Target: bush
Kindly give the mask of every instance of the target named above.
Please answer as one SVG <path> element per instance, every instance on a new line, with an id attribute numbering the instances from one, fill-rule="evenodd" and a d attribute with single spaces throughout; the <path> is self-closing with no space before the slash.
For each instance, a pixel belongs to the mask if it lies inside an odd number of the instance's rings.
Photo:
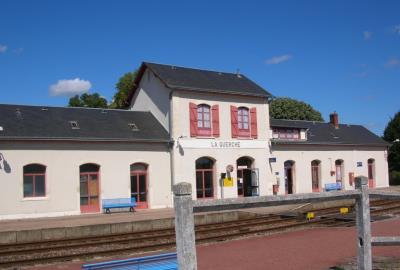
<path id="1" fill-rule="evenodd" d="M 400 171 L 395 171 L 395 170 L 391 172 L 390 173 L 390 185 L 400 185 Z"/>

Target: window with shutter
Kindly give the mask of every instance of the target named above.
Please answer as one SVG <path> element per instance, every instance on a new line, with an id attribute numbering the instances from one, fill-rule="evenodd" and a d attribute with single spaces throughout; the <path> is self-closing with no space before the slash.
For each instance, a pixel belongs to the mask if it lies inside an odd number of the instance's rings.
<path id="1" fill-rule="evenodd" d="M 202 136 L 211 136 L 211 113 L 210 106 L 205 104 L 199 104 L 201 105 L 197 105 L 197 135 Z"/>
<path id="2" fill-rule="evenodd" d="M 250 123 L 249 119 L 250 117 L 249 113 L 249 109 L 245 107 L 239 107 L 238 110 L 238 136 L 241 137 L 250 137 Z"/>
<path id="3" fill-rule="evenodd" d="M 250 109 L 250 113 L 251 129 L 251 137 L 255 139 L 258 137 L 257 122 L 257 112 L 255 107 L 254 107 Z"/>
<path id="4" fill-rule="evenodd" d="M 220 135 L 219 118 L 219 105 L 213 105 L 212 108 L 212 135 L 215 137 L 219 137 Z"/>
<path id="5" fill-rule="evenodd" d="M 239 131 L 238 130 L 238 108 L 234 106 L 231 106 L 231 128 L 232 138 L 237 138 L 238 136 Z"/>
<path id="6" fill-rule="evenodd" d="M 198 126 L 198 122 L 197 115 L 198 117 L 197 110 L 197 105 L 193 103 L 189 103 L 189 107 L 190 123 L 190 136 L 192 137 L 196 137 L 198 132 L 197 128 Z"/>

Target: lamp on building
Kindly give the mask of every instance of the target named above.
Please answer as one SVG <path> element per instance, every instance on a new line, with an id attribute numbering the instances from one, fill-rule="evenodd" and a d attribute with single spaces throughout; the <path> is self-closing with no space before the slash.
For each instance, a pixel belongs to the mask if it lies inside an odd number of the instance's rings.
<path id="1" fill-rule="evenodd" d="M 10 173 L 11 171 L 11 167 L 9 163 L 7 161 L 2 153 L 0 153 L 0 170 L 4 170 L 6 173 Z"/>
<path id="2" fill-rule="evenodd" d="M 2 168 L 1 163 L 2 165 L 2 159 L 3 161 L 4 157 L 2 153 L 0 153 L 0 171 Z"/>

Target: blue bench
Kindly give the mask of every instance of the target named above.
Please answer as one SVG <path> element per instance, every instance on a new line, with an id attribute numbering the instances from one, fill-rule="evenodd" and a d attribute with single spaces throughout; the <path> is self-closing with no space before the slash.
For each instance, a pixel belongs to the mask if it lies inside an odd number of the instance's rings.
<path id="1" fill-rule="evenodd" d="M 329 184 L 325 184 L 325 191 L 338 191 L 342 189 L 342 187 L 341 183 L 327 183 Z"/>
<path id="2" fill-rule="evenodd" d="M 129 208 L 131 212 L 134 212 L 134 207 L 137 205 L 136 202 L 135 198 L 117 198 L 113 199 L 103 199 L 102 202 L 102 207 L 105 212 L 109 214 L 110 213 L 110 209 L 115 208 Z"/>
<path id="3" fill-rule="evenodd" d="M 177 257 L 177 253 L 167 253 L 165 254 L 128 259 L 124 260 L 117 260 L 105 262 L 90 264 L 86 264 L 82 265 L 82 270 L 95 270 L 99 269 L 106 270 L 123 270 L 121 269 L 130 270 L 178 270 Z"/>

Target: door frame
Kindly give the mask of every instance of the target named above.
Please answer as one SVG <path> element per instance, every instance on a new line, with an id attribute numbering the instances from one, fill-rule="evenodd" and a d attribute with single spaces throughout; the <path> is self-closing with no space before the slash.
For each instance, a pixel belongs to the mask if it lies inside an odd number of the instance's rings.
<path id="1" fill-rule="evenodd" d="M 80 207 L 80 212 L 83 213 L 99 213 L 100 211 L 101 194 L 100 193 L 100 171 L 96 171 L 98 172 L 85 172 L 81 173 L 80 171 L 80 178 L 82 175 L 86 175 L 88 176 L 87 181 L 88 195 L 88 205 L 82 205 L 80 201 L 81 197 L 81 192 L 80 195 L 79 199 Z M 96 175 L 97 177 L 97 183 L 98 181 L 97 189 L 98 197 L 98 201 L 97 205 L 93 206 L 90 205 L 90 194 L 89 190 L 90 190 L 89 186 L 90 178 L 91 175 Z M 81 185 L 81 182 L 79 177 L 79 185 Z"/>
<path id="2" fill-rule="evenodd" d="M 254 168 L 254 165 L 255 159 L 249 156 L 242 156 L 236 159 L 236 164 L 237 188 L 236 186 L 237 191 L 236 193 L 238 197 L 254 197 L 252 196 L 245 196 L 246 187 L 244 177 L 244 171 L 246 171 L 246 170 L 250 172 L 250 178 L 248 181 L 248 185 L 252 192 L 253 188 L 252 181 L 253 181 L 252 176 Z M 239 178 L 239 172 L 241 172 L 241 177 L 243 181 L 242 186 L 243 193 L 239 195 L 239 184 L 238 186 Z M 246 160 L 247 165 L 238 165 L 238 160 Z M 246 168 L 239 168 L 239 166 L 246 166 Z M 259 181 L 258 184 L 257 188 L 259 189 Z"/>
<path id="3" fill-rule="evenodd" d="M 252 169 L 250 168 L 240 168 L 242 169 L 237 168 L 237 179 L 239 179 L 238 174 L 239 176 L 239 172 L 241 172 L 241 177 L 243 181 L 242 186 L 242 191 L 243 191 L 241 195 L 237 194 L 238 197 L 246 197 L 245 194 L 246 187 L 244 177 L 244 171 L 249 171 L 250 173 L 250 180 L 249 178 L 250 185 L 247 185 L 248 188 L 248 186 L 252 187 L 252 176 L 251 178 L 252 173 Z M 247 197 L 249 197 L 248 195 Z M 237 189 L 238 191 L 238 188 Z"/>
<path id="4" fill-rule="evenodd" d="M 371 158 L 367 160 L 367 165 L 368 183 L 368 187 L 371 188 L 375 188 L 376 183 L 375 182 L 375 159 Z"/>
<path id="5" fill-rule="evenodd" d="M 338 160 L 335 160 L 335 182 L 341 184 L 341 189 L 344 189 L 345 182 L 344 178 L 345 179 L 344 161 L 345 160 L 340 159 L 336 159 Z M 338 171 L 339 169 L 341 178 L 339 181 L 338 178 Z M 339 160 L 340 164 L 336 164 Z"/>
<path id="6" fill-rule="evenodd" d="M 200 172 L 202 177 L 202 184 L 203 196 L 199 198 L 198 196 L 197 198 L 197 181 L 196 184 L 196 199 L 214 199 L 215 197 L 214 193 L 215 189 L 214 184 L 214 170 L 213 168 L 211 169 L 196 169 L 196 182 L 197 180 L 197 173 Z M 211 185 L 212 189 L 212 196 L 210 197 L 205 197 L 205 172 L 211 172 L 212 181 Z"/>
<path id="7" fill-rule="evenodd" d="M 321 161 L 319 160 L 314 160 L 311 162 L 311 176 L 312 192 L 320 192 L 321 188 Z M 315 168 L 317 171 L 317 177 L 318 187 L 316 188 L 313 187 L 313 176 Z M 313 165 L 312 163 L 315 161 L 319 162 L 318 163 L 317 165 Z"/>
<path id="8" fill-rule="evenodd" d="M 138 190 L 137 195 L 138 200 L 136 202 L 137 206 L 135 207 L 138 209 L 147 209 L 149 204 L 148 203 L 149 200 L 148 195 L 148 170 L 133 170 L 135 171 L 130 171 L 130 177 L 135 176 L 137 177 L 136 181 Z M 146 200 L 145 202 L 141 202 L 140 199 L 140 190 L 139 185 L 140 187 L 139 177 L 140 175 L 144 175 L 145 177 L 145 186 Z M 130 178 L 130 195 L 132 199 L 132 183 Z"/>
<path id="9" fill-rule="evenodd" d="M 295 193 L 295 181 L 294 177 L 295 163 L 293 160 L 288 160 L 284 162 L 284 171 L 285 189 L 285 193 L 286 195 Z M 287 181 L 288 177 L 287 172 L 287 170 L 290 170 L 291 184 L 291 193 L 289 193 L 289 184 Z M 287 166 L 285 165 L 289 163 L 290 161 L 290 166 Z"/>

